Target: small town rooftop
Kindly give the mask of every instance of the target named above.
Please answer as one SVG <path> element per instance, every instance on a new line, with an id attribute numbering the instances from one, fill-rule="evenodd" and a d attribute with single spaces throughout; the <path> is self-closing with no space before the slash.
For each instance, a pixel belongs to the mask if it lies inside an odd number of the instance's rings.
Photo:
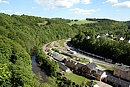
<path id="1" fill-rule="evenodd" d="M 116 63 L 114 67 L 114 68 L 124 71 L 130 71 L 130 66 L 129 66 L 122 64 Z"/>

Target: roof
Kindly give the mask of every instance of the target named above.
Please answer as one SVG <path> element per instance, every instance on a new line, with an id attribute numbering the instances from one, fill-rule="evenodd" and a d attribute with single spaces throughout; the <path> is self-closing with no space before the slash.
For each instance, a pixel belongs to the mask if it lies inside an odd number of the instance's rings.
<path id="1" fill-rule="evenodd" d="M 54 59 L 61 62 L 62 61 L 65 59 L 63 58 L 53 56 Z"/>
<path id="2" fill-rule="evenodd" d="M 65 58 L 65 60 L 73 64 L 77 64 L 77 61 L 74 60 L 69 58 Z"/>
<path id="3" fill-rule="evenodd" d="M 130 71 L 130 66 L 125 65 L 117 63 L 116 63 L 114 67 L 114 68 L 124 71 Z"/>
<path id="4" fill-rule="evenodd" d="M 102 75 L 104 71 L 97 69 L 96 72 L 96 74 L 101 75 Z"/>
<path id="5" fill-rule="evenodd" d="M 56 62 L 58 63 L 60 68 L 65 71 L 66 70 L 69 68 L 62 63 L 60 62 Z"/>
<path id="6" fill-rule="evenodd" d="M 76 66 L 79 68 L 85 65 L 86 64 L 81 63 L 77 63 Z"/>
<path id="7" fill-rule="evenodd" d="M 113 77 L 115 76 L 109 76 L 108 74 L 107 79 L 109 81 L 114 82 L 114 83 L 122 86 L 129 87 L 130 86 L 130 82 L 125 81 L 119 78 Z"/>
<path id="8" fill-rule="evenodd" d="M 94 63 L 89 63 L 88 62 L 87 67 L 92 70 L 96 68 L 98 66 Z"/>

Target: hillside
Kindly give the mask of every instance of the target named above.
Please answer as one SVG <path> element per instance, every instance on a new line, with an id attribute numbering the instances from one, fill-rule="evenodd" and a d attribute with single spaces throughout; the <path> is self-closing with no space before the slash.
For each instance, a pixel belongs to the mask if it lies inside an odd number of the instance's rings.
<path id="1" fill-rule="evenodd" d="M 40 83 L 38 82 L 37 77 L 32 71 L 31 58 L 30 56 L 35 55 L 38 57 L 41 64 L 46 64 L 47 67 L 46 67 L 47 72 L 50 72 L 49 75 L 51 77 L 55 76 L 58 70 L 55 62 L 50 62 L 50 61 L 42 51 L 41 48 L 44 44 L 57 40 L 71 38 L 76 37 L 76 39 L 74 38 L 76 42 L 74 43 L 78 45 L 79 46 L 82 44 L 78 44 L 86 40 L 83 38 L 87 35 L 97 34 L 108 33 L 116 35 L 126 37 L 124 38 L 129 39 L 130 35 L 130 31 L 128 29 L 128 25 L 124 24 L 124 23 L 112 20 L 103 20 L 105 19 L 96 20 L 96 23 L 92 21 L 85 21 L 87 20 L 82 21 L 78 21 L 76 22 L 80 25 L 74 25 L 70 26 L 68 23 L 71 21 L 69 19 L 55 18 L 50 19 L 48 18 L 43 18 L 34 16 L 22 15 L 10 15 L 2 13 L 0 13 L 0 76 L 0 86 L 3 87 L 20 87 L 18 86 L 25 87 L 39 87 Z M 87 49 L 89 48 L 85 45 L 82 45 Z M 91 48 L 90 42 L 88 46 L 90 46 Z M 83 35 L 78 35 L 79 33 Z M 53 64 L 54 65 L 56 66 L 54 68 Z M 51 70 L 55 70 L 56 71 L 51 71 Z M 102 48 L 98 48 L 96 49 L 100 49 Z M 121 52 L 119 51 L 122 54 L 122 49 Z M 126 57 L 124 55 L 122 55 L 122 56 Z M 48 83 L 46 84 L 51 84 L 49 83 Z"/>
<path id="2" fill-rule="evenodd" d="M 61 23 L 58 21 L 46 18 L 37 17 L 33 16 L 23 15 L 20 16 L 16 15 L 11 15 L 11 16 L 6 14 L 0 13 L 0 69 L 0 87 L 16 87 L 20 86 L 25 87 L 38 87 L 40 84 L 37 79 L 37 78 L 33 72 L 32 73 L 32 68 L 30 56 L 28 55 L 35 55 L 35 54 L 37 51 L 37 49 L 42 47 L 45 43 L 60 39 L 67 38 L 74 36 L 77 31 L 77 30 L 71 28 L 68 24 L 62 23 Z"/>

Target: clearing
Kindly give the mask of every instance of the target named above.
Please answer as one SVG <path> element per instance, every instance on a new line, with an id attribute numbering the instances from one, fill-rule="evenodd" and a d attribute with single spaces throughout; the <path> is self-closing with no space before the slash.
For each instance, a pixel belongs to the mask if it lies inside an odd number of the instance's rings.
<path id="1" fill-rule="evenodd" d="M 80 84 L 79 85 L 83 83 L 83 82 L 87 82 L 90 81 L 90 80 L 82 76 L 74 74 L 75 73 L 69 73 L 71 74 L 66 74 L 66 78 L 76 83 L 76 84 Z"/>
<path id="2" fill-rule="evenodd" d="M 79 25 L 87 23 L 96 23 L 96 21 L 92 21 L 84 20 L 80 20 L 76 21 L 70 21 L 72 22 L 68 23 L 69 25 L 78 24 Z"/>

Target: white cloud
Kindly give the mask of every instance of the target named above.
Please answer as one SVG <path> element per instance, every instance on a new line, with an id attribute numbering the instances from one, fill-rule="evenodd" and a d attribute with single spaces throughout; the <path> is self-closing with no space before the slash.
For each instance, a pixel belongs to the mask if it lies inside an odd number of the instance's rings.
<path id="1" fill-rule="evenodd" d="M 33 12 L 29 11 L 25 11 L 27 12 L 14 12 L 11 14 L 20 15 L 24 15 L 22 14 L 29 15 Z"/>
<path id="2" fill-rule="evenodd" d="M 92 9 L 88 10 L 77 8 L 73 8 L 75 9 L 70 9 L 70 10 L 73 14 L 77 14 L 86 15 L 91 14 L 91 13 L 99 11 L 101 9 Z"/>
<path id="3" fill-rule="evenodd" d="M 78 1 L 80 0 L 34 0 L 35 2 L 39 4 L 48 8 L 69 8 L 75 4 L 80 2 Z"/>
<path id="4" fill-rule="evenodd" d="M 91 3 L 90 0 L 34 0 L 36 3 L 41 5 L 47 8 L 69 8 L 73 6 L 75 4 L 77 4 L 81 2 L 84 4 L 90 4 Z"/>
<path id="5" fill-rule="evenodd" d="M 5 0 L 0 0 L 0 4 L 1 3 L 9 4 L 9 2 Z"/>
<path id="6" fill-rule="evenodd" d="M 105 3 L 118 3 L 118 0 L 107 0 L 106 2 L 102 2 Z"/>
<path id="7" fill-rule="evenodd" d="M 20 12 L 15 12 L 12 14 L 18 15 L 22 15 L 24 13 Z"/>
<path id="8" fill-rule="evenodd" d="M 82 0 L 80 1 L 84 4 L 90 4 L 92 2 L 89 0 Z"/>
<path id="9" fill-rule="evenodd" d="M 130 8 L 130 0 L 126 0 L 122 2 L 120 1 L 119 3 L 119 0 L 108 0 L 105 2 L 102 3 L 113 3 L 113 7 L 128 8 Z"/>
<path id="10" fill-rule="evenodd" d="M 123 1 L 125 2 L 116 3 L 112 6 L 118 7 L 129 8 L 130 8 L 130 1 Z"/>
<path id="11" fill-rule="evenodd" d="M 0 10 L 0 13 L 8 13 L 12 12 L 12 10 Z"/>
<path id="12" fill-rule="evenodd" d="M 36 9 L 38 7 L 32 7 L 32 9 Z"/>

